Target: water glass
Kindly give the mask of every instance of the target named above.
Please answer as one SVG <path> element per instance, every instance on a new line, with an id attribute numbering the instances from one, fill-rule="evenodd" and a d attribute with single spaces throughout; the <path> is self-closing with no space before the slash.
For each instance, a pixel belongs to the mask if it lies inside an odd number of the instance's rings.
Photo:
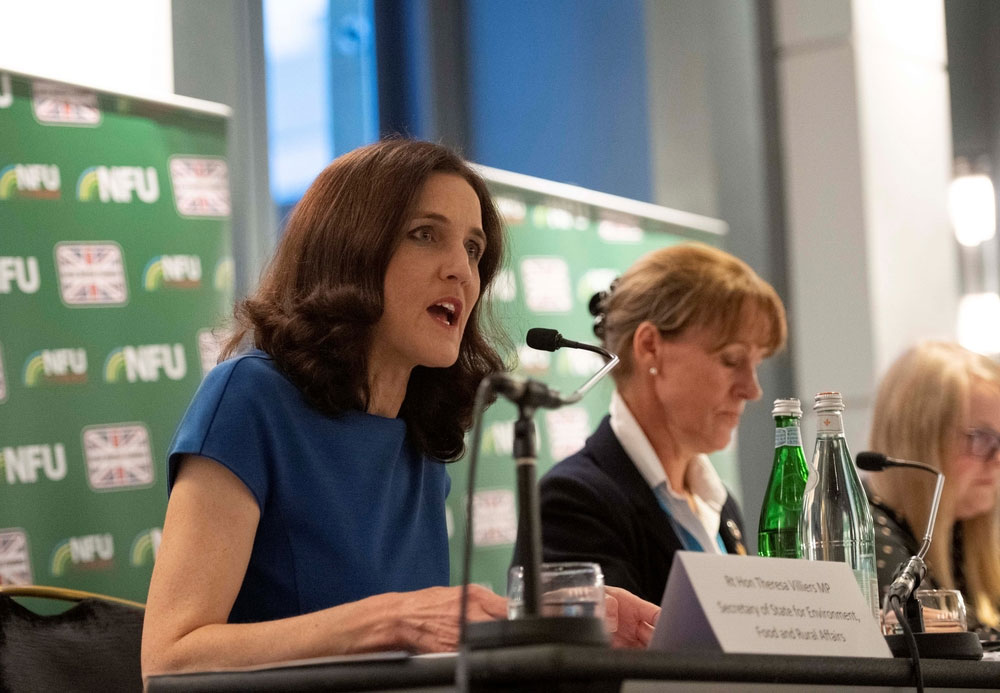
<path id="1" fill-rule="evenodd" d="M 960 591 L 950 589 L 916 590 L 915 596 L 921 605 L 926 632 L 963 632 L 967 630 L 967 615 L 963 597 Z"/>
<path id="2" fill-rule="evenodd" d="M 540 578 L 541 604 L 542 616 L 594 617 L 603 620 L 605 613 L 605 600 L 604 579 L 600 564 L 585 562 L 542 563 Z M 510 568 L 507 598 L 509 619 L 525 618 L 524 597 L 524 574 L 522 565 Z"/>
<path id="3" fill-rule="evenodd" d="M 960 591 L 948 589 L 923 589 L 915 591 L 914 596 L 920 604 L 924 622 L 925 632 L 931 633 L 940 632 L 963 632 L 967 630 L 967 616 L 963 597 Z M 883 633 L 888 635 L 893 634 L 900 634 L 904 632 L 897 622 L 895 614 L 891 611 L 882 615 Z"/>

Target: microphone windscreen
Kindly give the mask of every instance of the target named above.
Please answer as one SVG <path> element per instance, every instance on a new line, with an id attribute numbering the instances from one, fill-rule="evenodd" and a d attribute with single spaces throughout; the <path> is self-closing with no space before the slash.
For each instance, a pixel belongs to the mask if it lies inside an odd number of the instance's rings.
<path id="1" fill-rule="evenodd" d="M 856 458 L 856 463 L 859 469 L 869 471 L 881 471 L 892 465 L 889 460 L 885 455 L 880 453 L 867 451 L 859 453 Z"/>
<path id="2" fill-rule="evenodd" d="M 553 329 L 543 328 L 533 328 L 528 330 L 526 337 L 526 342 L 528 346 L 534 349 L 548 351 L 554 351 L 558 349 L 562 338 L 559 332 Z"/>

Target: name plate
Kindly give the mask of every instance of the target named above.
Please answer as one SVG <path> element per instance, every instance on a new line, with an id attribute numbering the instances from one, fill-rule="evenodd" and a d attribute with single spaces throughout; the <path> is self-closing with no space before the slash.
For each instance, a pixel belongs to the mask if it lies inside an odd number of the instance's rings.
<path id="1" fill-rule="evenodd" d="M 892 655 L 848 565 L 844 563 L 729 555 L 719 555 L 682 551 L 675 554 L 662 602 L 662 613 L 648 649 L 662 651 L 719 650 L 728 653 L 872 657 L 889 659 Z"/>

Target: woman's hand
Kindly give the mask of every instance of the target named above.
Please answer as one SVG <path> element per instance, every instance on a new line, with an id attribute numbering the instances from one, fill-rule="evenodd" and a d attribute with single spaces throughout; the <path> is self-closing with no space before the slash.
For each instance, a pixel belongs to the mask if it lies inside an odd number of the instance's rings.
<path id="1" fill-rule="evenodd" d="M 648 646 L 660 613 L 660 607 L 644 600 L 621 588 L 606 585 L 606 625 L 612 636 L 612 646 L 619 648 L 644 648 Z"/>
<path id="2" fill-rule="evenodd" d="M 394 626 L 400 645 L 409 651 L 422 653 L 455 651 L 458 647 L 461 587 L 435 587 L 411 592 L 395 594 L 396 604 L 391 607 L 395 612 L 386 615 L 395 621 Z M 471 622 L 506 618 L 507 612 L 506 599 L 479 585 L 469 584 L 467 619 Z"/>

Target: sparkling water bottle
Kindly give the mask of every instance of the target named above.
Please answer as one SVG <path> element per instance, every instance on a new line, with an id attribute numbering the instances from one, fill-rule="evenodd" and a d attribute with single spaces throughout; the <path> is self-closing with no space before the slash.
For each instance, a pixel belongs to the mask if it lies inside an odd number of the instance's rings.
<path id="1" fill-rule="evenodd" d="M 775 422 L 775 449 L 772 469 L 760 515 L 758 535 L 758 555 L 768 557 L 796 558 L 800 557 L 798 527 L 803 505 L 803 497 L 809 473 L 801 443 L 800 422 L 802 414 L 800 401 L 795 398 L 775 400 L 772 412 Z"/>
<path id="2" fill-rule="evenodd" d="M 867 499 L 845 439 L 842 413 L 844 409 L 843 399 L 838 392 L 823 392 L 816 395 L 814 407 L 817 417 L 816 445 L 805 493 L 799 527 L 799 543 L 802 557 L 812 560 L 842 561 L 851 566 L 861 591 L 868 603 L 873 619 L 878 620 L 879 610 L 873 522 Z"/>

